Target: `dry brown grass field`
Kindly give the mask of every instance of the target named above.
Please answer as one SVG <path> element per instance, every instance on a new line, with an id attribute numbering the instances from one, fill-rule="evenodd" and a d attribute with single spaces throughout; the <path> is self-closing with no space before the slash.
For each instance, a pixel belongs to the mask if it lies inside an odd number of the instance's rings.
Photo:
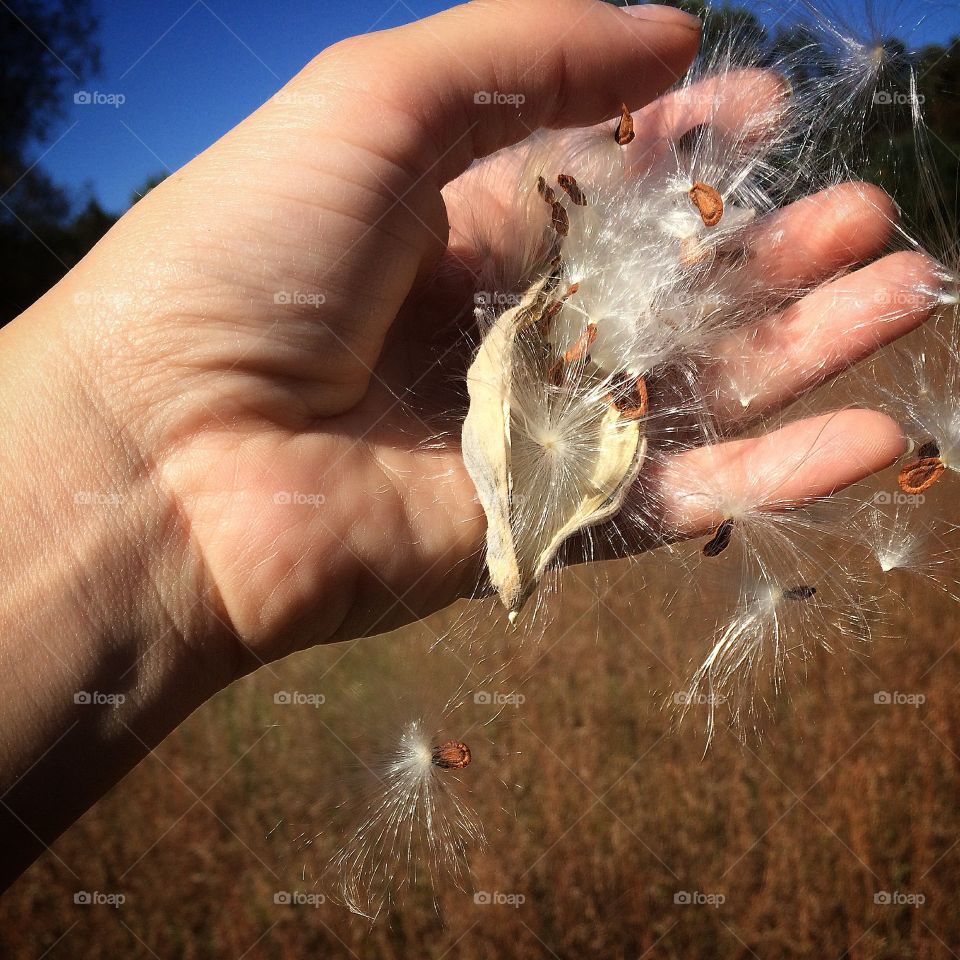
<path id="1" fill-rule="evenodd" d="M 487 833 L 488 847 L 472 856 L 473 890 L 442 886 L 436 905 L 426 886 L 416 887 L 372 928 L 329 900 L 297 905 L 274 903 L 277 891 L 316 893 L 316 866 L 335 849 L 337 829 L 327 812 L 344 787 L 350 752 L 366 727 L 390 722 L 404 678 L 422 691 L 444 682 L 418 659 L 424 639 L 449 628 L 451 615 L 382 639 L 301 654 L 238 683 L 198 712 L 34 865 L 0 903 L 3 955 L 16 958 L 441 957 L 483 958 L 948 957 L 960 943 L 960 804 L 960 663 L 956 607 L 931 588 L 898 581 L 902 601 L 891 602 L 882 635 L 867 649 L 814 653 L 763 719 L 763 734 L 739 740 L 723 727 L 706 755 L 699 719 L 680 725 L 664 704 L 705 650 L 705 636 L 641 599 L 662 593 L 672 577 L 648 562 L 646 587 L 622 565 L 607 566 L 600 591 L 568 578 L 558 625 L 521 651 L 525 702 L 505 709 L 496 723 L 470 734 L 476 761 L 460 775 Z M 324 692 L 321 706 L 276 704 L 278 690 Z M 77 891 L 123 895 L 122 905 L 74 903 Z M 474 891 L 501 895 L 508 903 L 476 903 Z M 919 702 L 876 703 L 880 691 Z M 366 709 L 350 692 L 356 685 L 369 687 Z M 295 839 L 319 835 L 306 851 Z M 485 600 L 469 616 L 482 621 Z"/>

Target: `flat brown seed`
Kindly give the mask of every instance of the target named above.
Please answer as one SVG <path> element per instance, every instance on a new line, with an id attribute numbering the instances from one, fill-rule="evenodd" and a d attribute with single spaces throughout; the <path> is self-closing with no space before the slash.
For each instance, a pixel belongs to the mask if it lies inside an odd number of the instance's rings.
<path id="1" fill-rule="evenodd" d="M 734 520 L 727 518 L 716 529 L 712 537 L 704 546 L 701 553 L 706 557 L 715 557 L 725 551 L 731 542 L 734 525 Z"/>
<path id="2" fill-rule="evenodd" d="M 574 344 L 564 353 L 563 358 L 564 362 L 569 363 L 573 363 L 585 357 L 590 347 L 596 339 L 597 335 L 597 325 L 589 321 L 586 328 Z"/>
<path id="3" fill-rule="evenodd" d="M 817 587 L 810 585 L 800 585 L 790 588 L 784 589 L 782 594 L 784 599 L 793 600 L 797 601 L 811 599 L 817 592 Z"/>
<path id="4" fill-rule="evenodd" d="M 938 480 L 945 470 L 945 464 L 941 458 L 933 456 L 928 456 L 909 461 L 901 470 L 898 476 L 898 484 L 903 492 L 909 494 L 919 494 L 924 492 Z"/>
<path id="5" fill-rule="evenodd" d="M 635 136 L 634 123 L 632 115 L 625 103 L 621 106 L 621 115 L 614 132 L 614 138 L 617 144 L 621 146 L 625 146 L 632 142 Z"/>
<path id="6" fill-rule="evenodd" d="M 612 404 L 622 418 L 627 419 L 640 419 L 647 414 L 649 403 L 648 393 L 644 377 L 634 377 L 622 372 L 613 376 L 611 393 L 606 396 L 607 402 Z"/>
<path id="7" fill-rule="evenodd" d="M 919 459 L 930 458 L 940 458 L 940 451 L 938 443 L 935 441 L 931 440 L 922 444 L 919 449 L 917 455 Z"/>
<path id="8" fill-rule="evenodd" d="M 574 204 L 580 206 L 587 206 L 586 196 L 573 176 L 561 173 L 557 179 L 559 185 L 569 197 Z"/>
<path id="9" fill-rule="evenodd" d="M 537 189 L 539 194 L 547 203 L 552 205 L 556 199 L 556 194 L 552 187 L 549 186 L 543 176 L 538 176 L 537 183 Z"/>
<path id="10" fill-rule="evenodd" d="M 565 209 L 559 201 L 555 201 L 552 205 L 552 224 L 557 234 L 563 237 L 567 236 L 569 232 L 569 218 Z"/>
<path id="11" fill-rule="evenodd" d="M 471 751 L 465 743 L 451 740 L 433 748 L 431 760 L 434 765 L 443 769 L 462 769 L 469 765 L 472 759 Z"/>
<path id="12" fill-rule="evenodd" d="M 697 208 L 706 226 L 714 226 L 718 224 L 723 216 L 724 208 L 723 200 L 719 192 L 713 187 L 698 180 L 689 190 L 690 199 Z"/>

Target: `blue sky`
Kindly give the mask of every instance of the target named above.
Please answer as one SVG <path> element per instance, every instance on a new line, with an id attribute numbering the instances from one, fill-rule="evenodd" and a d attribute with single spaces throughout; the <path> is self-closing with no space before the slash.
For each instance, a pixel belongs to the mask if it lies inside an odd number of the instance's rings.
<path id="1" fill-rule="evenodd" d="M 344 37 L 402 24 L 454 5 L 444 0 L 289 0 L 267 3 L 260 0 L 113 0 L 98 0 L 103 54 L 102 74 L 81 88 L 71 78 L 69 100 L 62 122 L 34 152 L 54 179 L 78 193 L 92 192 L 106 208 L 119 212 L 127 207 L 131 194 L 151 173 L 177 169 L 251 112 L 323 48 Z M 911 37 L 917 44 L 960 35 L 960 2 L 935 3 L 934 12 Z M 899 24 L 915 21 L 931 0 L 872 0 L 884 22 Z M 827 0 L 839 10 L 858 9 L 862 23 L 864 0 Z M 99 103 L 73 103 L 75 90 L 98 94 Z M 759 0 L 748 0 L 743 5 L 760 8 Z M 781 10 L 793 1 L 783 0 Z"/>

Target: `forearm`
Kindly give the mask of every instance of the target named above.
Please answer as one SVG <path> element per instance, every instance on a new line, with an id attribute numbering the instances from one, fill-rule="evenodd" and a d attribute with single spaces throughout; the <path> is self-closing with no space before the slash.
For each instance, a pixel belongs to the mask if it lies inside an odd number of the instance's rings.
<path id="1" fill-rule="evenodd" d="M 142 460 L 137 443 L 98 395 L 95 370 L 74 353 L 61 322 L 71 307 L 62 290 L 55 290 L 0 334 L 0 574 L 0 841 L 3 883 L 9 883 L 56 837 L 202 701 L 230 678 L 233 665 L 206 630 L 214 598 L 202 580 L 177 508 L 156 485 L 154 465 Z"/>

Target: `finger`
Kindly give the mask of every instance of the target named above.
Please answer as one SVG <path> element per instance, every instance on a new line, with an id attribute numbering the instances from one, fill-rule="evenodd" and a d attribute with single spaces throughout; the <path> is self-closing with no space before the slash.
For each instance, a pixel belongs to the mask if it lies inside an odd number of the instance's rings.
<path id="1" fill-rule="evenodd" d="M 748 230 L 744 239 L 751 258 L 744 271 L 744 279 L 774 291 L 793 293 L 825 280 L 839 272 L 876 256 L 888 243 L 898 218 L 896 207 L 887 194 L 879 188 L 866 183 L 843 183 L 804 198 L 765 217 Z"/>
<path id="2" fill-rule="evenodd" d="M 294 82 L 298 86 L 323 88 L 327 92 L 321 124 L 349 122 L 354 140 L 382 156 L 385 145 L 398 166 L 442 185 L 457 176 L 474 160 L 522 140 L 538 127 L 558 128 L 594 124 L 618 114 L 622 101 L 635 108 L 646 104 L 672 84 L 688 67 L 699 45 L 699 20 L 673 8 L 647 4 L 624 11 L 597 0 L 477 0 L 398 29 L 367 35 L 331 49 Z"/>
<path id="3" fill-rule="evenodd" d="M 628 148 L 628 159 L 635 164 L 642 158 L 647 162 L 654 156 L 676 147 L 682 136 L 700 125 L 709 124 L 713 134 L 718 134 L 726 140 L 747 141 L 767 133 L 773 134 L 787 104 L 791 89 L 789 82 L 781 75 L 773 71 L 757 69 L 742 69 L 710 77 L 666 94 L 634 114 L 636 139 Z"/>
<path id="4" fill-rule="evenodd" d="M 663 514 L 664 533 L 669 537 L 689 538 L 714 529 L 726 518 L 741 516 L 755 510 L 784 510 L 834 493 L 890 465 L 904 452 L 907 443 L 899 426 L 887 416 L 869 410 L 850 409 L 797 422 L 762 437 L 722 443 L 668 457 L 652 478 Z"/>
<path id="5" fill-rule="evenodd" d="M 942 283 L 933 261 L 918 253 L 899 252 L 825 285 L 764 323 L 731 333 L 717 349 L 716 358 L 705 374 L 708 393 L 714 396 L 713 410 L 723 427 L 738 426 L 781 407 L 923 323 L 940 303 Z"/>

